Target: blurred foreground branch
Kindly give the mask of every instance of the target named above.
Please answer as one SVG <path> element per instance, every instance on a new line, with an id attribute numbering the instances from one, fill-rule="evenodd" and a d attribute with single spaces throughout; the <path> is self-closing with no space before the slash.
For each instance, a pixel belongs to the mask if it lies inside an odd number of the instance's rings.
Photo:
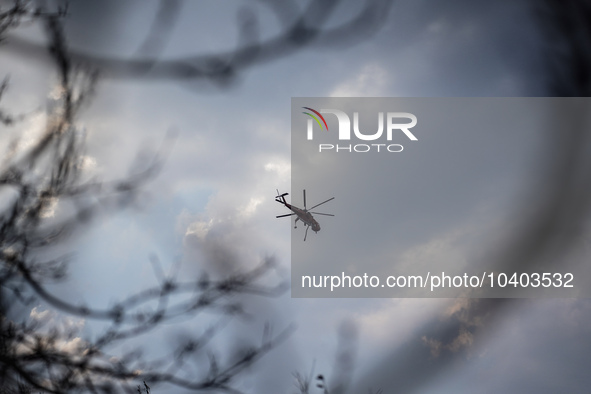
<path id="1" fill-rule="evenodd" d="M 208 350 L 208 343 L 221 327 L 221 323 L 215 324 L 200 334 L 186 338 L 169 355 L 153 360 L 144 360 L 139 347 L 122 355 L 111 354 L 121 343 L 153 332 L 164 324 L 182 317 L 192 318 L 206 310 L 217 311 L 228 317 L 245 314 L 237 295 L 277 296 L 285 291 L 285 284 L 263 285 L 260 281 L 275 263 L 269 258 L 253 269 L 213 281 L 204 276 L 191 281 L 178 281 L 175 273 L 159 277 L 160 283 L 116 302 L 114 306 L 103 309 L 62 298 L 53 292 L 47 284 L 65 279 L 71 254 L 62 252 L 68 239 L 88 226 L 89 220 L 98 214 L 121 209 L 132 204 L 141 187 L 159 173 L 171 138 L 144 170 L 120 181 L 104 182 L 85 178 L 83 171 L 85 134 L 77 125 L 77 116 L 92 96 L 98 80 L 97 68 L 80 64 L 69 52 L 62 26 L 65 10 L 52 13 L 30 8 L 30 4 L 17 1 L 12 8 L 0 12 L 0 34 L 18 26 L 26 18 L 43 24 L 49 43 L 48 48 L 58 76 L 43 131 L 34 143 L 27 145 L 19 137 L 10 142 L 0 167 L 0 327 L 0 380 L 3 390 L 16 390 L 25 387 L 50 393 L 93 392 L 137 392 L 137 382 L 142 381 L 147 391 L 150 384 L 167 383 L 195 391 L 216 389 L 233 393 L 239 392 L 232 386 L 237 376 L 289 335 L 291 327 L 275 335 L 266 329 L 261 343 L 235 352 L 236 356 L 222 362 L 211 352 L 206 364 L 194 360 Z M 77 327 L 66 324 L 64 328 L 49 325 L 42 319 L 32 319 L 31 315 L 48 315 L 65 317 L 70 316 L 104 321 L 106 329 L 95 339 L 80 339 Z M 4 127 L 18 127 L 20 118 L 1 112 Z M 4 98 L 8 88 L 6 80 L 0 88 L 0 98 Z M 40 312 L 40 304 L 53 309 Z"/>
<path id="2" fill-rule="evenodd" d="M 260 39 L 260 21 L 250 5 L 243 7 L 238 15 L 238 44 L 235 49 L 211 54 L 194 54 L 173 58 L 161 58 L 161 53 L 171 33 L 174 22 L 179 15 L 182 2 L 177 1 L 161 0 L 154 22 L 146 38 L 132 59 L 101 56 L 82 50 L 71 50 L 68 55 L 72 61 L 95 68 L 106 78 L 141 78 L 175 80 L 183 81 L 183 86 L 196 87 L 188 83 L 203 81 L 212 82 L 218 87 L 228 87 L 234 82 L 239 74 L 252 67 L 289 56 L 313 45 L 328 48 L 350 45 L 376 32 L 384 24 L 393 0 L 364 0 L 363 7 L 349 20 L 335 26 L 326 26 L 343 0 L 310 1 L 302 10 L 300 2 L 289 0 L 278 2 L 263 0 L 259 1 L 274 14 L 281 28 L 280 32 L 270 39 Z M 7 50 L 43 62 L 44 47 L 15 35 L 9 35 Z"/>

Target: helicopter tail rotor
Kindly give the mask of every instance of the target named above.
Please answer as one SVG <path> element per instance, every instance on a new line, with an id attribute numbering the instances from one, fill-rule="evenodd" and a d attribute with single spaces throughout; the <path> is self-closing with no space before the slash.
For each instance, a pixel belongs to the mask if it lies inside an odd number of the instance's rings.
<path id="1" fill-rule="evenodd" d="M 278 190 L 279 189 L 275 189 L 277 190 L 277 195 L 275 199 L 278 202 L 284 204 L 286 204 L 285 196 L 286 196 L 290 193 L 286 193 L 280 194 Z"/>

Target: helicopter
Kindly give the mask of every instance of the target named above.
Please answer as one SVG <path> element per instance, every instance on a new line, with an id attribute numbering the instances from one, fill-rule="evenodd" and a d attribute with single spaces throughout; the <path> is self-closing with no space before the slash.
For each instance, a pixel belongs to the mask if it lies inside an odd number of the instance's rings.
<path id="1" fill-rule="evenodd" d="M 303 222 L 306 227 L 304 241 L 306 240 L 308 229 L 311 227 L 316 234 L 320 229 L 319 223 L 315 220 L 312 214 L 328 216 L 336 216 L 332 214 L 321 213 L 317 212 L 309 212 L 313 209 L 334 199 L 333 197 L 308 209 L 306 207 L 306 191 L 304 188 L 303 192 L 303 196 L 304 208 L 302 209 L 290 204 L 286 202 L 285 197 L 288 193 L 279 194 L 279 192 L 277 189 L 277 195 L 275 201 L 279 202 L 292 211 L 293 213 L 282 215 L 276 216 L 276 218 L 286 217 L 290 216 L 297 215 L 295 222 L 294 228 L 297 228 L 297 221 L 300 220 Z"/>

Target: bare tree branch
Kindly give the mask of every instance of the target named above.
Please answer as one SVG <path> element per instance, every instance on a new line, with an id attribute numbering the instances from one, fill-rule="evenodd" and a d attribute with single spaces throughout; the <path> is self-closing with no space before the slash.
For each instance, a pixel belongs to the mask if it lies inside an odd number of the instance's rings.
<path id="1" fill-rule="evenodd" d="M 0 34 L 18 26 L 27 18 L 44 24 L 50 56 L 58 72 L 58 95 L 49 114 L 45 130 L 37 142 L 26 151 L 8 156 L 0 169 L 0 188 L 14 190 L 15 196 L 0 214 L 0 380 L 15 387 L 22 382 L 32 388 L 51 393 L 86 391 L 93 392 L 133 392 L 136 380 L 141 379 L 147 393 L 150 385 L 165 383 L 197 391 L 217 389 L 230 393 L 240 392 L 232 386 L 237 376 L 284 340 L 292 331 L 291 326 L 276 336 L 265 335 L 261 344 L 242 351 L 234 359 L 224 363 L 214 362 L 219 366 L 207 373 L 201 370 L 189 377 L 181 375 L 178 367 L 186 365 L 186 361 L 205 351 L 212 337 L 223 327 L 219 323 L 201 334 L 187 339 L 177 350 L 166 357 L 150 360 L 144 359 L 138 349 L 118 358 L 108 353 L 122 341 L 134 339 L 153 332 L 164 324 L 182 318 L 193 318 L 203 311 L 218 311 L 228 319 L 245 313 L 237 297 L 245 294 L 272 297 L 285 293 L 286 283 L 267 286 L 258 283 L 274 266 L 274 260 L 268 257 L 258 267 L 213 281 L 204 277 L 193 280 L 178 281 L 175 272 L 168 276 L 158 272 L 159 285 L 142 290 L 119 301 L 109 308 L 99 308 L 71 301 L 55 295 L 46 285 L 48 281 L 65 279 L 72 253 L 44 259 L 44 251 L 61 244 L 86 227 L 93 216 L 130 205 L 142 186 L 156 176 L 170 147 L 170 137 L 145 170 L 125 179 L 109 182 L 90 182 L 83 179 L 79 165 L 84 148 L 84 135 L 76 128 L 79 112 L 92 96 L 100 75 L 90 63 L 84 64 L 70 53 L 62 26 L 66 9 L 53 13 L 33 9 L 30 4 L 17 1 L 13 7 L 0 13 Z M 72 340 L 75 332 L 67 332 L 27 318 L 17 323 L 19 313 L 41 303 L 53 307 L 56 313 L 105 321 L 105 331 L 94 340 L 81 340 L 66 348 L 63 344 Z M 46 211 L 66 201 L 71 202 L 73 207 L 65 217 L 46 219 Z M 2 114 L 2 124 L 13 125 L 13 119 Z M 6 91 L 7 80 L 0 87 L 0 97 Z M 145 46 L 154 45 L 149 37 Z M 8 296 L 19 303 L 8 302 Z M 17 143 L 10 148 L 18 150 Z"/>

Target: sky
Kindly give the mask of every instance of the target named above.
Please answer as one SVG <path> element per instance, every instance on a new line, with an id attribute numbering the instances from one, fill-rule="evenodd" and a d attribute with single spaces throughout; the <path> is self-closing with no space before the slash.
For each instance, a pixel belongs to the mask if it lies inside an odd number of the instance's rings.
<path id="1" fill-rule="evenodd" d="M 528 204 L 553 193 L 539 186 L 552 179 L 542 154 L 548 134 L 523 134 L 509 148 L 489 133 L 479 132 L 462 139 L 450 132 L 445 140 L 434 140 L 412 162 L 427 173 L 427 182 L 414 182 L 397 167 L 395 184 L 387 166 L 379 168 L 387 192 L 406 206 L 398 213 L 370 200 L 384 201 L 387 194 L 316 185 L 307 188 L 310 201 L 318 202 L 336 196 L 321 212 L 338 213 L 334 218 L 322 218 L 323 230 L 303 243 L 303 228 L 292 230 L 288 220 L 274 217 L 288 212 L 274 201 L 276 190 L 288 192 L 296 205 L 301 201 L 301 187 L 292 188 L 291 97 L 529 97 L 546 95 L 546 72 L 542 36 L 528 1 L 398 0 L 382 11 L 381 22 L 357 35 L 328 38 L 245 66 L 230 82 L 186 79 L 154 68 L 155 77 L 107 65 L 102 69 L 95 96 L 78 120 L 87 137 L 85 172 L 104 180 L 117 179 L 140 169 L 151 151 L 156 153 L 171 130 L 177 134 L 160 174 L 144 186 L 136 207 L 98 219 L 70 245 L 77 254 L 69 269 L 69 281 L 53 289 L 58 295 L 105 307 L 128 294 L 158 283 L 149 256 L 157 256 L 166 272 L 179 261 L 181 277 L 195 277 L 205 270 L 215 276 L 254 266 L 266 256 L 273 256 L 279 264 L 266 280 L 290 279 L 292 247 L 313 247 L 351 227 L 346 211 L 359 204 L 376 215 L 385 212 L 409 226 L 416 238 L 395 240 L 396 251 L 411 261 L 437 258 L 476 259 L 520 238 L 527 230 Z M 296 393 L 293 374 L 323 373 L 334 387 L 349 382 L 349 393 L 373 391 L 436 393 L 531 393 L 584 392 L 589 385 L 591 305 L 587 299 L 540 299 L 500 300 L 380 298 L 292 298 L 289 291 L 278 297 L 245 297 L 243 301 L 249 316 L 226 324 L 211 344 L 223 354 L 234 344 L 259 341 L 267 322 L 278 332 L 294 323 L 297 330 L 256 364 L 238 384 L 247 393 Z M 156 37 L 153 45 L 145 45 L 159 2 L 95 2 L 73 1 L 65 30 L 70 49 L 92 56 L 127 60 L 161 48 L 160 57 L 166 59 L 232 51 L 241 39 L 237 22 L 257 16 L 260 39 L 272 39 L 305 8 L 306 2 L 284 2 L 296 10 L 274 13 L 272 2 L 212 1 L 170 3 L 180 8 L 168 35 Z M 0 75 L 10 75 L 11 90 L 2 99 L 3 110 L 30 111 L 50 105 L 56 74 L 46 56 L 23 51 L 9 41 L 0 51 Z M 158 355 L 186 333 L 200 331 L 221 317 L 207 313 L 203 318 L 170 326 L 139 345 Z M 341 1 L 322 28 L 336 28 L 361 12 L 361 2 Z M 24 122 L 22 129 L 0 135 L 3 148 L 12 132 L 34 139 L 44 125 L 43 109 Z M 81 336 L 97 334 L 101 327 L 96 322 L 53 318 L 67 326 L 81 327 Z M 577 259 L 588 257 L 588 225 L 577 231 Z M 39 27 L 31 26 L 18 31 L 21 39 L 42 43 Z M 437 146 L 446 145 L 459 161 L 437 161 Z M 348 349 L 355 355 L 350 375 L 337 356 Z M 30 314 L 32 319 L 49 319 L 52 315 L 41 305 Z M 432 204 L 432 215 L 412 218 L 426 204 Z M 432 186 L 439 190 L 438 201 L 424 198 Z M 551 140 L 557 151 L 571 147 L 560 140 Z M 460 174 L 441 181 L 447 167 Z M 516 206 L 516 197 L 525 195 L 532 200 Z M 387 241 L 375 240 L 376 257 Z M 373 255 L 365 250 L 356 251 L 371 262 Z M 506 158 L 489 149 L 496 144 Z M 171 387 L 166 393 L 185 392 Z M 337 170 L 335 178 L 348 179 Z M 511 138 L 500 132 L 503 143 Z"/>

